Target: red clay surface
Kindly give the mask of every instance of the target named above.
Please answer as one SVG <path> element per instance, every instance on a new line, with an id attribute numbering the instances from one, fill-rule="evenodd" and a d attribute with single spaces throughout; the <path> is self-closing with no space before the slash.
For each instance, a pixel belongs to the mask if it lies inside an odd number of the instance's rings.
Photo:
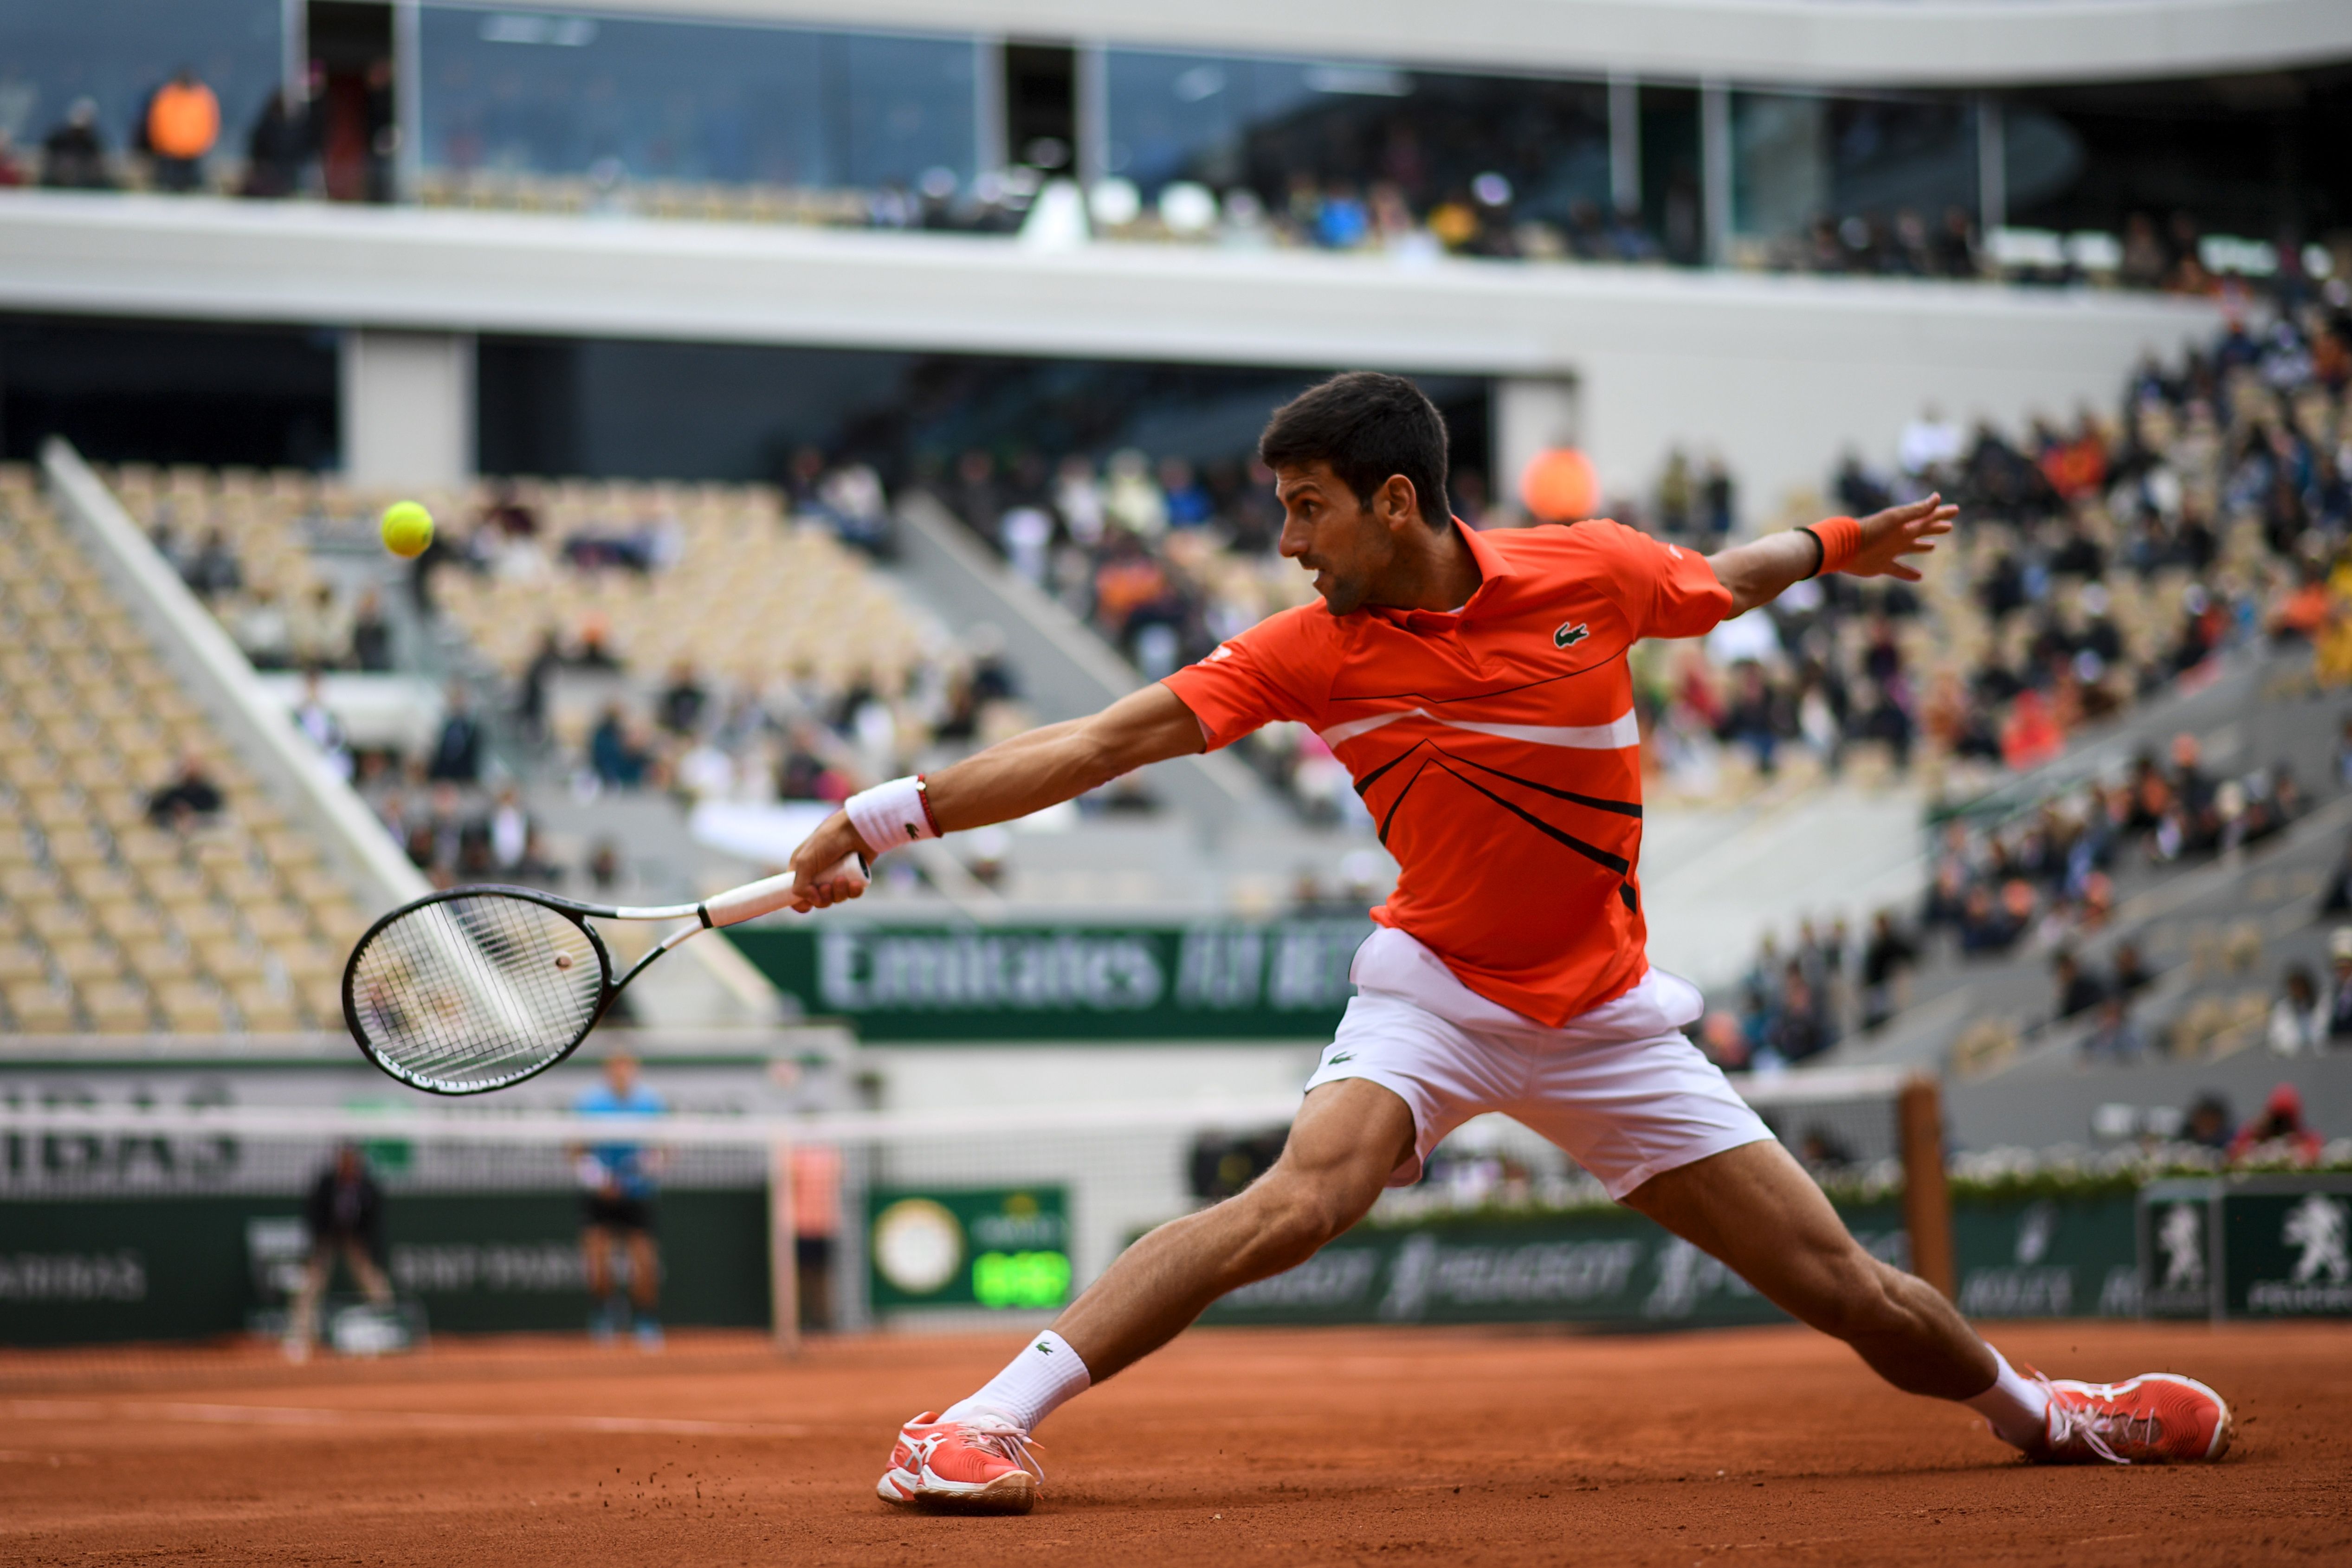
<path id="1" fill-rule="evenodd" d="M 2042 1469 L 2019 1465 L 1963 1409 L 1887 1391 L 1841 1347 L 1795 1328 L 1635 1338 L 1423 1330 L 1199 1332 L 1069 1407 L 1046 1426 L 1045 1500 L 1025 1519 L 908 1517 L 871 1494 L 897 1422 L 969 1391 L 1018 1341 L 876 1339 L 824 1343 L 783 1364 L 745 1337 L 682 1335 L 659 1360 L 558 1339 L 442 1345 L 402 1362 L 286 1366 L 257 1350 L 0 1356 L 0 1563 L 566 1564 L 1368 1563 L 1674 1564 L 2059 1563 L 2086 1565 L 2352 1561 L 2352 1328 L 2049 1324 L 2004 1327 L 1995 1342 L 2056 1374 L 2109 1378 L 2161 1368 L 2193 1372 L 2231 1397 L 2242 1423 L 2237 1449 L 2223 1465 L 2170 1469 Z"/>

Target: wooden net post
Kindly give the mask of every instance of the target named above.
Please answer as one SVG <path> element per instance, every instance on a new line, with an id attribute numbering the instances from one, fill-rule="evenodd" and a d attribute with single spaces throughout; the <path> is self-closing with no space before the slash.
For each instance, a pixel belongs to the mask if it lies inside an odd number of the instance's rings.
<path id="1" fill-rule="evenodd" d="M 1912 1271 L 1950 1300 L 1958 1294 L 1950 1202 L 1947 1182 L 1939 1085 L 1935 1078 L 1923 1075 L 1908 1079 L 1898 1094 L 1898 1115 L 1904 1176 L 1904 1212 L 1910 1246 Z"/>
<path id="2" fill-rule="evenodd" d="M 796 1231 L 791 1144 L 781 1137 L 771 1145 L 768 1188 L 768 1216 L 772 1342 L 779 1354 L 796 1355 L 800 1348 L 800 1313 Z"/>

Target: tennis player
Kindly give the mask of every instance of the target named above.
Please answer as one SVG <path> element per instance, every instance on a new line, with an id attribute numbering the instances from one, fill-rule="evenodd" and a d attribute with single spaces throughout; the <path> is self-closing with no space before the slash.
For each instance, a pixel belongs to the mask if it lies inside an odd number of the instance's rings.
<path id="1" fill-rule="evenodd" d="M 1320 384 L 1275 413 L 1259 443 L 1286 512 L 1280 550 L 1312 572 L 1320 601 L 1282 612 L 1092 717 L 1043 727 L 991 747 L 930 779 L 901 779 L 854 796 L 793 857 L 802 907 L 824 907 L 864 886 L 826 873 L 845 856 L 1024 816 L 1153 762 L 1220 747 L 1277 719 L 1310 725 L 1347 766 L 1402 873 L 1352 965 L 1353 998 L 1274 1168 L 1239 1196 L 1148 1233 L 977 1393 L 902 1428 L 877 1491 L 888 1502 L 994 1512 L 1027 1510 L 1040 1479 L 1029 1437 L 1057 1406 L 1162 1345 L 1228 1291 L 1296 1266 L 1364 1216 L 1383 1186 L 1411 1183 L 1445 1134 L 1480 1113 L 1506 1113 L 1559 1145 L 1621 1201 L 1718 1259 L 1796 1318 L 1844 1341 L 1895 1387 L 1971 1406 L 2001 1438 L 2038 1461 L 2142 1462 L 2219 1458 L 2232 1430 L 2224 1402 L 2201 1383 L 2163 1373 L 2109 1385 L 2049 1379 L 2006 1361 L 1930 1286 L 1874 1259 L 1852 1239 L 1818 1187 L 1681 1030 L 1702 1012 L 1695 987 L 1648 966 L 1638 863 L 1643 808 L 1627 651 L 1643 637 L 1692 638 L 1825 570 L 1909 580 L 1957 512 L 1935 497 L 1860 519 L 1836 517 L 1704 556 L 1606 520 L 1482 535 L 1446 515 L 1444 424 L 1417 387 L 1395 376 L 1353 371 Z"/>

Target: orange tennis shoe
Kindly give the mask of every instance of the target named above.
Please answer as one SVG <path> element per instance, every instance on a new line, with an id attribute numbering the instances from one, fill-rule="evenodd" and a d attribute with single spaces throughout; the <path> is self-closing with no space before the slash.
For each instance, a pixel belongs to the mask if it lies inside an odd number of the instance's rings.
<path id="1" fill-rule="evenodd" d="M 2197 1381 L 2179 1375 L 2155 1373 L 2111 1385 L 2049 1379 L 2030 1373 L 2050 1396 L 2045 1450 L 2032 1457 L 2042 1462 L 2136 1464 L 2200 1462 L 2217 1460 L 2229 1449 L 2234 1425 L 2226 1404 L 2214 1390 Z"/>
<path id="2" fill-rule="evenodd" d="M 877 1491 L 882 1500 L 896 1505 L 953 1512 L 1024 1514 L 1033 1508 L 1043 1471 L 1031 1454 L 1029 1435 L 1006 1419 L 985 1416 L 947 1422 L 928 1411 L 902 1427 Z"/>

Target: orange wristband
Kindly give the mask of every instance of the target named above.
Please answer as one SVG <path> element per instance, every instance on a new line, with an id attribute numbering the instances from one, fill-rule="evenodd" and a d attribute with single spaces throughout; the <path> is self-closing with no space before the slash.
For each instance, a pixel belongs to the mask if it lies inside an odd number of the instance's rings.
<path id="1" fill-rule="evenodd" d="M 1854 517 L 1838 515 L 1801 528 L 1815 538 L 1822 548 L 1822 561 L 1812 575 L 1816 577 L 1843 570 L 1858 553 L 1861 542 L 1861 525 Z"/>

